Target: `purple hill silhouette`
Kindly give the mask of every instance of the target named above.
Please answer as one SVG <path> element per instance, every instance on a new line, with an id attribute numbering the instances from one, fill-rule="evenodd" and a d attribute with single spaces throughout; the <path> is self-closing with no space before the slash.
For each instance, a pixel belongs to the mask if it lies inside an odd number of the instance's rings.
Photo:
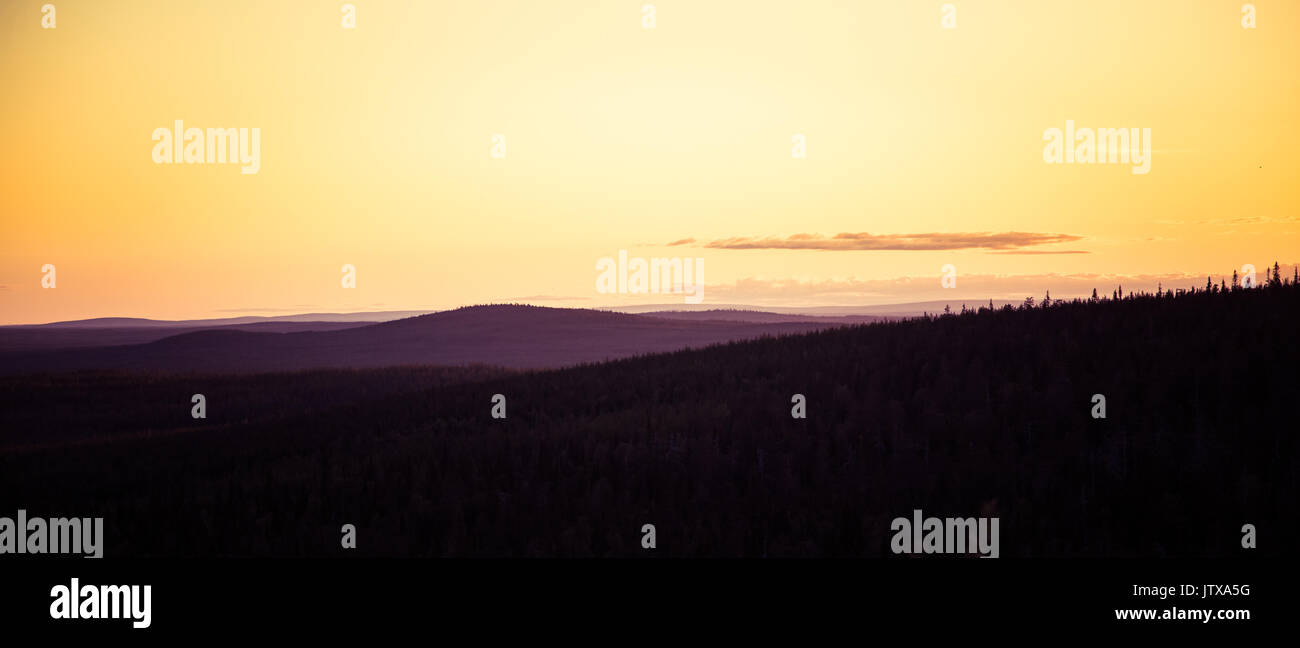
<path id="1" fill-rule="evenodd" d="M 356 368 L 422 364 L 452 366 L 482 364 L 521 369 L 560 367 L 774 335 L 796 334 L 845 324 L 834 321 L 756 323 L 706 319 L 674 319 L 591 310 L 512 305 L 492 305 L 471 307 L 338 330 L 267 332 L 232 327 L 186 332 L 143 344 L 0 353 L 0 371 L 7 374 L 95 369 L 142 370 L 221 373 L 279 371 L 334 367 Z"/>
<path id="2" fill-rule="evenodd" d="M 49 350 L 142 344 L 181 334 L 206 330 L 235 330 L 279 333 L 338 330 L 368 325 L 373 322 L 343 322 L 315 321 L 311 322 L 271 321 L 241 324 L 193 325 L 160 325 L 151 320 L 138 320 L 144 324 L 134 324 L 124 321 L 111 326 L 97 327 L 76 322 L 41 325 L 0 327 L 0 352 Z"/>

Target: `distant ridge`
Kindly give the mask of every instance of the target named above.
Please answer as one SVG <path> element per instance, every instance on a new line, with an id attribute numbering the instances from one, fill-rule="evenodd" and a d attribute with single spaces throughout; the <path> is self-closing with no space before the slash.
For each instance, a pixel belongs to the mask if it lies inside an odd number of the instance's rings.
<path id="1" fill-rule="evenodd" d="M 371 322 L 318 322 L 264 321 L 244 324 L 193 326 L 140 325 L 105 328 L 90 326 L 59 326 L 49 325 L 0 327 L 0 352 L 31 351 L 116 346 L 149 343 L 169 336 L 204 330 L 238 330 L 254 332 L 280 333 L 335 330 L 365 326 Z M 128 321 L 130 318 L 111 318 Z"/>
<path id="2" fill-rule="evenodd" d="M 160 320 L 144 318 L 118 317 L 106 317 L 35 324 L 3 325 L 0 329 L 37 328 L 127 328 L 153 327 L 164 328 L 210 327 L 275 322 L 380 322 L 432 313 L 437 311 L 405 311 L 381 311 L 342 313 L 309 313 L 275 316 L 242 316 L 238 317 L 188 320 Z"/>
<path id="3" fill-rule="evenodd" d="M 766 315 L 798 315 L 817 318 L 826 317 L 906 317 L 943 311 L 945 304 L 959 311 L 962 303 L 971 308 L 988 305 L 988 298 L 968 298 L 879 305 L 805 307 L 773 307 L 739 304 L 709 304 L 695 305 L 679 303 L 647 304 L 613 307 L 595 307 L 588 310 L 637 314 L 656 314 L 681 319 L 685 313 L 742 313 L 761 314 L 765 317 L 748 318 L 739 321 L 767 321 Z M 449 311 L 445 310 L 413 310 L 363 311 L 344 313 L 304 313 L 274 316 L 247 316 L 184 320 L 164 320 L 128 317 L 105 317 L 32 324 L 0 325 L 0 331 L 8 329 L 55 328 L 205 328 L 221 326 L 255 324 L 271 322 L 383 322 Z M 994 306 L 1019 305 L 1021 300 L 994 299 Z M 780 321 L 807 321 L 797 319 Z"/>
<path id="4" fill-rule="evenodd" d="M 910 302 L 893 304 L 807 307 L 771 307 L 736 304 L 721 304 L 691 305 L 679 303 L 649 304 L 603 308 L 612 311 L 639 314 L 669 312 L 746 311 L 788 315 L 803 315 L 817 317 L 869 316 L 893 318 L 912 317 L 943 312 L 945 306 L 950 306 L 951 310 L 959 312 L 963 303 L 970 309 L 989 306 L 990 298 L 971 298 Z M 992 299 L 994 306 L 999 308 L 1005 305 L 1018 306 L 1022 300 Z"/>
<path id="5" fill-rule="evenodd" d="M 328 330 L 263 331 L 251 326 L 231 326 L 184 331 L 142 344 L 49 350 L 12 351 L 0 354 L 0 372 L 8 374 L 96 369 L 231 373 L 348 367 L 359 368 L 405 365 L 488 365 L 520 369 L 561 367 L 775 335 L 803 333 L 842 325 L 846 322 L 801 321 L 761 322 L 686 319 L 582 309 L 566 309 L 521 305 L 484 305 Z M 292 326 L 293 322 L 276 322 L 275 326 Z M 312 325 L 329 329 L 330 323 Z"/>
<path id="6" fill-rule="evenodd" d="M 776 313 L 758 310 L 730 309 L 711 309 L 699 311 L 668 310 L 664 311 L 649 311 L 642 315 L 666 319 L 697 321 L 726 321 L 760 323 L 793 322 L 811 322 L 844 325 L 870 323 L 895 319 L 887 316 L 865 315 L 847 315 L 839 316 Z"/>

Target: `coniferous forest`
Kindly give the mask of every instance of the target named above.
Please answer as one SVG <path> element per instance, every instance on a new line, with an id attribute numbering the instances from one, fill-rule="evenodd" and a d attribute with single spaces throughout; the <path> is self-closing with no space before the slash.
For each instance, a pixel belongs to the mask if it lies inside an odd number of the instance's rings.
<path id="1" fill-rule="evenodd" d="M 108 556 L 643 556 L 640 530 L 647 522 L 657 527 L 657 556 L 784 557 L 889 556 L 890 520 L 921 508 L 929 516 L 998 516 L 1003 557 L 1214 557 L 1239 555 L 1242 525 L 1258 527 L 1261 555 L 1281 555 L 1295 545 L 1300 393 L 1300 286 L 1276 276 L 1260 288 L 1181 291 L 1026 304 L 748 341 L 549 371 L 418 367 L 227 376 L 123 372 L 36 374 L 0 377 L 0 511 L 35 510 L 49 515 L 103 516 Z M 340 526 L 356 525 L 357 550 L 340 551 Z M 207 396 L 207 419 L 190 418 L 190 394 Z M 507 418 L 491 417 L 495 393 L 506 397 Z M 806 397 L 806 419 L 790 415 L 795 393 Z M 1105 418 L 1096 417 L 1095 394 L 1105 398 Z"/>

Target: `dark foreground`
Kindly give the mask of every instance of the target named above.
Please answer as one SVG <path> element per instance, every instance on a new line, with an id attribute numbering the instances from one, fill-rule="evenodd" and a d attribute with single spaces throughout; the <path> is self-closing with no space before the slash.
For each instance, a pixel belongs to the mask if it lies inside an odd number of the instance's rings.
<path id="1" fill-rule="evenodd" d="M 1001 557 L 1226 557 L 1286 555 L 1296 544 L 1297 413 L 1300 402 L 1300 287 L 1283 286 L 1228 293 L 1067 304 L 838 329 L 546 372 L 412 368 L 227 377 L 123 373 L 77 373 L 0 379 L 0 515 L 103 516 L 107 557 L 314 556 L 890 556 L 891 520 L 921 508 L 926 515 L 999 517 Z M 190 394 L 207 396 L 207 420 L 190 419 Z M 491 418 L 493 394 L 507 397 L 507 419 Z M 1258 528 L 1258 549 L 1242 549 L 1244 524 Z M 791 418 L 791 396 L 807 398 L 807 419 Z M 341 549 L 340 528 L 355 525 L 357 548 Z M 656 525 L 656 549 L 642 549 L 644 524 Z M 1092 418 L 1094 393 L 1106 396 L 1106 419 Z"/>

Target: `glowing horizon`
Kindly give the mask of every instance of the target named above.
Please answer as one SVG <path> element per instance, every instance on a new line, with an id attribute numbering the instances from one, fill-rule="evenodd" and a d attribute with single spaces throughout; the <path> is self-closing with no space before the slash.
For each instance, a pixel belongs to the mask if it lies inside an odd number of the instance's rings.
<path id="1" fill-rule="evenodd" d="M 340 3 L 234 1 L 195 7 L 163 2 L 109 3 L 57 0 L 57 28 L 42 28 L 42 2 L 5 3 L 0 75 L 12 101 L 0 125 L 4 245 L 0 261 L 0 325 L 106 317 L 189 319 L 266 313 L 444 309 L 469 304 L 514 301 L 586 307 L 681 302 L 671 295 L 597 293 L 598 260 L 617 255 L 704 258 L 707 303 L 808 306 L 942 300 L 941 267 L 955 266 L 960 299 L 1075 296 L 1094 280 L 1099 291 L 1180 277 L 1198 287 L 1252 263 L 1261 275 L 1276 261 L 1290 274 L 1300 255 L 1299 125 L 1300 3 L 1256 1 L 1257 26 L 1245 30 L 1238 2 L 955 2 L 955 28 L 944 28 L 943 2 L 595 2 L 354 2 L 356 29 L 342 29 Z M 188 163 L 155 161 L 155 133 L 180 121 L 189 129 L 258 129 L 259 158 L 255 174 L 236 162 Z M 1075 135 L 1081 129 L 1150 130 L 1149 164 L 1079 162 L 1069 146 L 1055 164 L 1044 160 L 1051 128 Z M 46 263 L 57 268 L 57 288 L 41 288 Z M 356 268 L 356 288 L 339 284 L 346 263 Z M 505 135 L 505 158 L 492 157 L 497 134 Z M 645 3 L 655 6 L 653 29 L 643 26 Z M 791 155 L 801 134 L 807 157 Z"/>

